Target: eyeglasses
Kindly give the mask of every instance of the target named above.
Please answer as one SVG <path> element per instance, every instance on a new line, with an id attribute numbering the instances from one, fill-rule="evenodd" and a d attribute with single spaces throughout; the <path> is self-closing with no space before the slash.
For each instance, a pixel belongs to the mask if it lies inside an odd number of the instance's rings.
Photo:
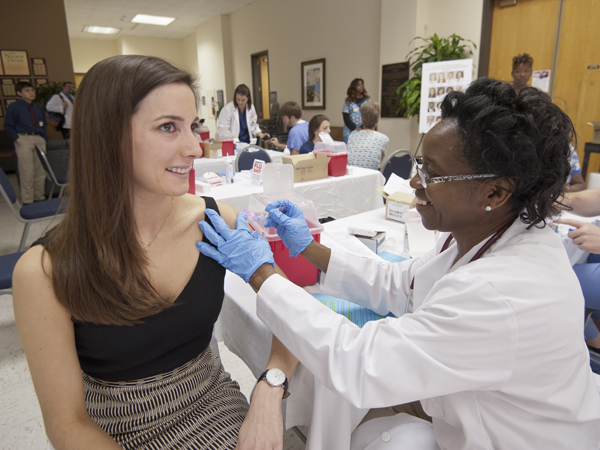
<path id="1" fill-rule="evenodd" d="M 429 178 L 422 170 L 421 167 L 423 163 L 423 158 L 415 158 L 415 163 L 416 171 L 419 177 L 419 182 L 425 190 L 429 184 L 433 184 L 453 181 L 457 181 L 474 179 L 493 178 L 497 177 L 497 175 L 491 174 L 483 174 L 463 175 L 449 176 Z"/>

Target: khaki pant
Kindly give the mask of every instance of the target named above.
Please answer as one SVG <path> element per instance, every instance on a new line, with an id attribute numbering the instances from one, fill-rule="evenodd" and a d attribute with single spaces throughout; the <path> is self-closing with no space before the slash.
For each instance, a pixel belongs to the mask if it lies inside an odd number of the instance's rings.
<path id="1" fill-rule="evenodd" d="M 31 203 L 34 201 L 44 200 L 46 174 L 35 150 L 34 146 L 36 145 L 46 152 L 46 142 L 43 137 L 39 136 L 19 135 L 19 139 L 15 143 L 15 148 L 18 160 L 21 200 L 23 204 Z"/>

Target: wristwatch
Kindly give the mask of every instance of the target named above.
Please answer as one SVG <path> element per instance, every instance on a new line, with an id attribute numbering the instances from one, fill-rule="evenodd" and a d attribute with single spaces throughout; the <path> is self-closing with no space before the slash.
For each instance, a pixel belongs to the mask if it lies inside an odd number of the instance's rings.
<path id="1" fill-rule="evenodd" d="M 290 395 L 288 391 L 288 381 L 286 376 L 284 372 L 277 368 L 271 368 L 262 373 L 259 377 L 256 384 L 257 384 L 263 380 L 266 380 L 271 387 L 275 387 L 282 386 L 284 391 L 282 398 L 285 399 Z"/>

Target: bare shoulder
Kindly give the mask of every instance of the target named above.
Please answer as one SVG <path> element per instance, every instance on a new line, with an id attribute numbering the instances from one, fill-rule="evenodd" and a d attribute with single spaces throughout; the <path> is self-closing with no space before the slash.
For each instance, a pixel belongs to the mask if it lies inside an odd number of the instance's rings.
<path id="1" fill-rule="evenodd" d="M 63 306 L 59 303 L 54 294 L 51 277 L 52 271 L 52 262 L 49 254 L 45 252 L 43 246 L 37 245 L 26 252 L 19 260 L 15 268 L 13 275 L 13 301 L 17 318 L 20 311 L 51 311 L 55 314 L 61 315 L 65 317 L 70 317 L 70 315 Z"/>
<path id="2" fill-rule="evenodd" d="M 239 213 L 235 208 L 230 205 L 221 202 L 217 202 L 217 203 L 221 216 L 229 226 L 233 229 L 236 227 L 236 219 Z"/>
<path id="3" fill-rule="evenodd" d="M 204 198 L 189 194 L 187 194 L 175 200 L 180 203 L 180 214 L 186 216 L 186 223 L 189 219 L 189 222 L 196 226 L 198 222 L 205 219 L 206 202 Z M 231 228 L 235 228 L 235 222 L 238 214 L 237 210 L 228 204 L 216 201 L 221 216 Z"/>

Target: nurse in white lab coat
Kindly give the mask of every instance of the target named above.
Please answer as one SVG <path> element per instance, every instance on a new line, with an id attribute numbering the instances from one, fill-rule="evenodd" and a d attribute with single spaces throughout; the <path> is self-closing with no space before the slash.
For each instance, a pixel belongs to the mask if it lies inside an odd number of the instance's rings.
<path id="1" fill-rule="evenodd" d="M 276 274 L 268 261 L 268 244 L 245 229 L 239 217 L 236 231 L 214 220 L 216 231 L 201 222 L 204 233 L 218 248 L 199 244 L 200 251 L 212 257 L 231 270 L 244 276 L 258 293 L 257 312 L 262 321 L 317 379 L 358 408 L 373 408 L 367 419 L 352 435 L 352 449 L 404 448 L 468 450 L 491 449 L 597 449 L 600 441 L 600 397 L 589 366 L 589 357 L 583 339 L 583 296 L 559 237 L 545 225 L 544 219 L 555 213 L 554 205 L 562 193 L 570 168 L 567 160 L 573 129 L 568 117 L 545 94 L 527 87 L 517 95 L 508 83 L 479 78 L 464 92 L 449 93 L 442 105 L 442 122 L 430 130 L 423 143 L 423 161 L 411 183 L 416 190 L 417 207 L 426 228 L 444 231 L 435 249 L 420 259 L 384 265 L 341 251 L 333 251 L 313 240 L 300 209 L 284 199 L 271 204 L 267 226 L 274 226 L 292 255 L 301 254 L 327 274 L 323 291 L 364 305 L 384 315 L 391 311 L 396 317 L 367 323 L 362 329 L 323 306 L 303 290 Z M 277 209 L 283 203 L 289 207 L 283 213 Z"/>
<path id="2" fill-rule="evenodd" d="M 242 84 L 236 88 L 233 101 L 224 106 L 219 115 L 218 120 L 218 129 L 226 129 L 236 138 L 243 142 L 250 143 L 250 139 L 258 136 L 265 140 L 270 137 L 267 133 L 263 133 L 257 123 L 257 114 L 252 102 L 249 88 L 246 85 Z"/>

